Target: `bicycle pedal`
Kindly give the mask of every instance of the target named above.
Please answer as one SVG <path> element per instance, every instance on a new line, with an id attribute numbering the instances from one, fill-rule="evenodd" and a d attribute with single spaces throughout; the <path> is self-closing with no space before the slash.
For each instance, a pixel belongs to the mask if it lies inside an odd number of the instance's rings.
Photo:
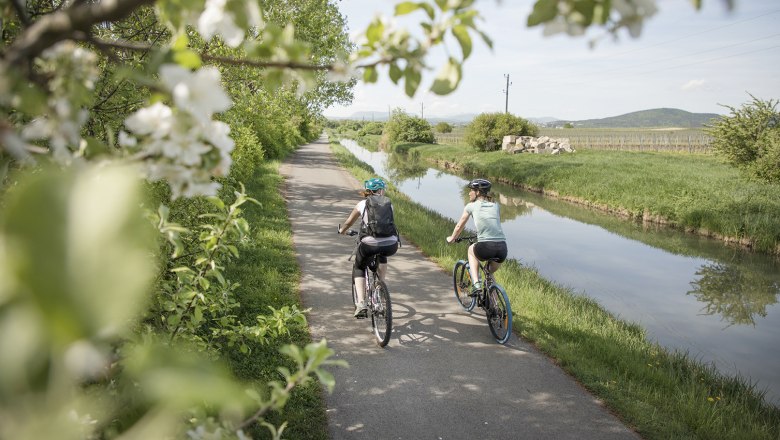
<path id="1" fill-rule="evenodd" d="M 355 316 L 356 319 L 366 319 L 368 316 L 368 311 L 366 310 L 362 310 L 361 312 L 356 315 Z"/>

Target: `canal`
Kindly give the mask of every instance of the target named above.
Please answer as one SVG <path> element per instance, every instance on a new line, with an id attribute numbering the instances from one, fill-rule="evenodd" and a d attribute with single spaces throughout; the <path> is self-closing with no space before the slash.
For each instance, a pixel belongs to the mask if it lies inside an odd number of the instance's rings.
<path id="1" fill-rule="evenodd" d="M 714 364 L 722 373 L 741 376 L 755 383 L 758 391 L 766 391 L 767 400 L 780 406 L 780 263 L 772 257 L 736 249 L 717 241 L 661 227 L 654 227 L 627 221 L 566 202 L 551 199 L 512 187 L 494 184 L 493 190 L 501 204 L 502 223 L 509 246 L 509 257 L 537 270 L 541 276 L 596 300 L 603 307 L 622 319 L 640 324 L 647 332 L 649 338 L 669 349 L 681 351 L 700 362 Z M 466 178 L 418 164 L 412 164 L 381 152 L 370 152 L 351 140 L 342 140 L 341 144 L 416 202 L 454 221 L 460 216 L 468 195 L 464 190 Z M 442 231 L 443 239 L 451 231 Z"/>

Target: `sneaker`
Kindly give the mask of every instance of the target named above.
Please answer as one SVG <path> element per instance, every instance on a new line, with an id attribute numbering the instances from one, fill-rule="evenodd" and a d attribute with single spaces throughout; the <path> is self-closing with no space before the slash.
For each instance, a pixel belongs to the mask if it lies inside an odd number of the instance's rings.
<path id="1" fill-rule="evenodd" d="M 482 289 L 482 284 L 481 282 L 477 282 L 472 286 L 472 290 L 471 291 L 470 296 L 474 297 L 478 296 Z"/>
<path id="2" fill-rule="evenodd" d="M 364 302 L 359 302 L 356 306 L 354 314 L 354 317 L 358 319 L 362 319 L 367 317 L 367 308 Z"/>

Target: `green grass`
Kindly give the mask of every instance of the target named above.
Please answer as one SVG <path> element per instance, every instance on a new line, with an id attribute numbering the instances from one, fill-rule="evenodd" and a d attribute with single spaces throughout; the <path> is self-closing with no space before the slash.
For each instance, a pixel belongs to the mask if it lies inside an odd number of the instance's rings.
<path id="1" fill-rule="evenodd" d="M 638 220 L 646 219 L 722 240 L 748 246 L 757 251 L 780 255 L 780 185 L 748 180 L 735 169 L 714 156 L 673 153 L 651 153 L 608 151 L 579 151 L 573 154 L 551 155 L 519 154 L 510 156 L 502 152 L 478 153 L 468 147 L 444 145 L 426 145 L 414 149 L 424 160 L 441 165 L 445 163 L 468 174 L 477 174 L 487 178 L 593 206 L 603 210 Z"/>
<path id="2" fill-rule="evenodd" d="M 497 279 L 507 290 L 514 312 L 514 329 L 545 353 L 589 390 L 603 400 L 613 412 L 647 439 L 780 439 L 780 409 L 765 403 L 760 393 L 742 379 L 721 375 L 710 366 L 700 364 L 681 353 L 670 352 L 648 341 L 641 327 L 614 317 L 595 302 L 568 289 L 545 280 L 536 271 L 509 260 L 497 274 Z M 444 238 L 454 226 L 453 222 L 415 203 L 391 187 L 390 192 L 400 230 L 428 257 L 448 271 L 465 253 L 465 247 L 444 244 Z M 361 180 L 369 177 L 372 171 L 336 143 L 332 148 L 343 165 Z"/>
<path id="3" fill-rule="evenodd" d="M 241 257 L 233 261 L 227 269 L 225 277 L 241 285 L 237 293 L 241 306 L 238 316 L 248 324 L 254 323 L 256 315 L 269 313 L 269 305 L 277 309 L 286 305 L 296 305 L 302 309 L 299 293 L 300 269 L 297 264 L 292 239 L 292 231 L 281 189 L 282 179 L 278 171 L 278 163 L 268 163 L 257 169 L 246 185 L 247 194 L 260 202 L 261 206 L 246 203 L 244 216 L 251 226 L 251 235 L 239 249 Z M 289 423 L 283 438 L 322 440 L 328 439 L 327 421 L 320 383 L 316 379 L 303 386 L 295 389 L 282 414 L 273 413 L 266 417 L 267 421 L 278 426 L 285 420 Z M 278 351 L 281 346 L 291 343 L 302 346 L 312 341 L 307 328 L 292 331 L 291 337 L 277 339 L 266 345 L 253 344 L 250 356 L 236 349 L 227 356 L 236 377 L 262 388 L 268 381 L 281 379 L 276 367 L 283 366 L 294 370 L 294 364 L 282 356 Z M 267 429 L 255 424 L 249 433 L 254 439 L 270 438 Z"/>

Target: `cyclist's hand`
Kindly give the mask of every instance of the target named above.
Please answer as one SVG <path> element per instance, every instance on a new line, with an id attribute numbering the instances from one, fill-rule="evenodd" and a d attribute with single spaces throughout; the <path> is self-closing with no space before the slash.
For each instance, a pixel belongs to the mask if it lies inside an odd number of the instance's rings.
<path id="1" fill-rule="evenodd" d="M 452 236 L 448 236 L 447 238 L 446 236 L 446 241 L 449 243 L 453 243 L 455 240 L 456 239 Z"/>

